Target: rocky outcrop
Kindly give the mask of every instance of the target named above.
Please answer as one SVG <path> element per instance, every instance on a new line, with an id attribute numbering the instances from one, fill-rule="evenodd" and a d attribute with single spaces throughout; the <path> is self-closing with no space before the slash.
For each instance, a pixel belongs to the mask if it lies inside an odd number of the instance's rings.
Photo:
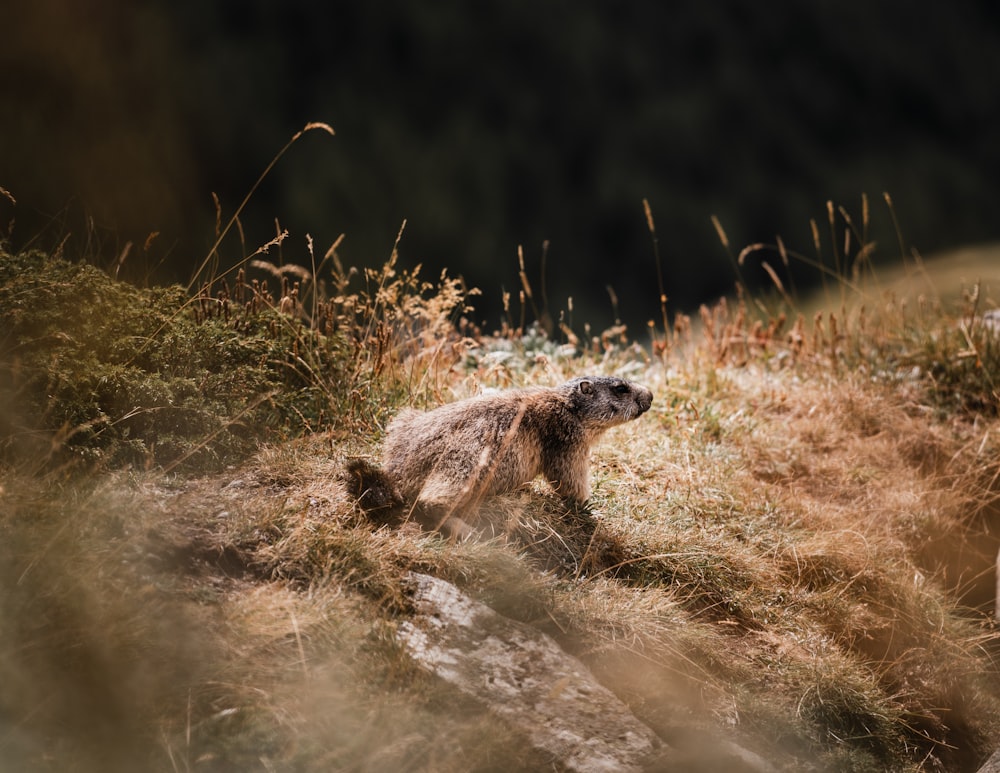
<path id="1" fill-rule="evenodd" d="M 608 689 L 599 683 L 582 662 L 564 652 L 552 638 L 530 626 L 505 618 L 448 582 L 423 574 L 411 573 L 405 578 L 417 613 L 398 627 L 398 640 L 417 663 L 466 694 L 472 696 L 525 735 L 536 748 L 551 757 L 559 769 L 589 773 L 651 769 L 688 769 L 678 757 Z M 716 738 L 711 744 L 710 757 L 719 761 L 726 760 L 728 770 L 768 771 L 769 765 L 751 752 Z"/>
<path id="2" fill-rule="evenodd" d="M 510 620 L 462 593 L 453 584 L 427 575 L 411 573 L 407 578 L 418 616 L 400 626 L 398 636 L 413 659 L 462 691 L 478 699 L 527 736 L 535 747 L 549 754 L 568 770 L 590 773 L 641 770 L 643 762 L 660 746 L 656 734 L 636 719 L 615 695 L 598 683 L 582 663 L 564 652 L 550 637 L 526 625 Z"/>

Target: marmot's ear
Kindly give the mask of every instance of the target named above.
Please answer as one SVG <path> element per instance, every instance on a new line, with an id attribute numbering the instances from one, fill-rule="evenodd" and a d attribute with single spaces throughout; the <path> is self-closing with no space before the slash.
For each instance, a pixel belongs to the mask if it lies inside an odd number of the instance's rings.
<path id="1" fill-rule="evenodd" d="M 584 394 L 591 394 L 593 390 L 593 383 L 589 380 L 583 379 L 578 384 L 579 390 Z"/>

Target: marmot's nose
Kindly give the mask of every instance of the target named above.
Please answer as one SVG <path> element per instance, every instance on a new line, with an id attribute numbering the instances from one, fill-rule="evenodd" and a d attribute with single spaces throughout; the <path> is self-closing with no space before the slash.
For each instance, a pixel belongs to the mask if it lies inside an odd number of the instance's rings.
<path id="1" fill-rule="evenodd" d="M 651 407 L 652 399 L 652 393 L 648 390 L 644 390 L 638 395 L 637 400 L 640 409 L 640 413 L 644 413 Z"/>

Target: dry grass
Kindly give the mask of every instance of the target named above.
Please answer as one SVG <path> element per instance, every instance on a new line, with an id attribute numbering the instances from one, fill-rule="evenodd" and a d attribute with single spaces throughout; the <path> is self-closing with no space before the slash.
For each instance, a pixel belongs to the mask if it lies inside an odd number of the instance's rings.
<path id="1" fill-rule="evenodd" d="M 416 769 L 467 769 L 490 759 L 518 764 L 475 706 L 455 713 L 451 697 L 412 668 L 391 642 L 391 630 L 408 608 L 399 579 L 410 568 L 448 578 L 503 613 L 542 628 L 579 656 L 649 724 L 674 744 L 724 731 L 779 764 L 795 769 L 963 769 L 981 756 L 996 738 L 1000 691 L 990 654 L 993 630 L 986 620 L 956 604 L 970 578 L 949 576 L 946 556 L 926 553 L 928 535 L 961 529 L 985 474 L 974 462 L 991 450 L 969 442 L 968 430 L 930 423 L 909 396 L 862 379 L 751 368 L 715 369 L 710 380 L 700 367 L 674 370 L 669 381 L 650 371 L 658 398 L 649 417 L 608 435 L 595 454 L 594 519 L 566 513 L 542 484 L 492 502 L 483 517 L 494 538 L 456 546 L 416 529 L 379 527 L 361 516 L 336 483 L 344 447 L 320 436 L 266 449 L 250 464 L 225 476 L 187 482 L 168 492 L 144 477 L 119 514 L 142 539 L 136 571 L 148 573 L 164 604 L 178 603 L 186 627 L 211 615 L 211 635 L 197 640 L 201 670 L 183 679 L 171 711 L 146 718 L 161 729 L 150 754 L 167 756 L 178 769 L 232 765 L 261 755 L 277 766 L 394 768 L 405 759 Z M 119 480 L 84 508 L 100 510 Z M 146 628 L 143 635 L 162 646 L 172 638 Z M 93 578 L 94 567 L 80 566 L 80 578 Z"/>
<path id="2" fill-rule="evenodd" d="M 806 316 L 771 299 L 740 297 L 654 332 L 650 354 L 624 339 L 621 330 L 556 342 L 523 323 L 487 337 L 460 318 L 468 293 L 447 276 L 430 285 L 390 260 L 382 270 L 360 274 L 342 268 L 334 250 L 305 270 L 258 264 L 274 281 L 205 282 L 182 312 L 189 323 L 232 336 L 286 326 L 282 364 L 327 400 L 328 421 L 305 420 L 297 438 L 267 442 L 250 457 L 210 475 L 104 467 L 90 480 L 66 479 L 65 469 L 5 466 L 0 477 L 0 613 L 11 624 L 1 629 L 0 759 L 14 768 L 45 770 L 535 770 L 547 765 L 509 729 L 415 668 L 393 641 L 393 630 L 410 612 L 400 578 L 412 568 L 448 579 L 504 614 L 539 627 L 580 658 L 667 742 L 686 752 L 725 734 L 787 770 L 968 770 L 1000 744 L 1000 689 L 993 622 L 993 562 L 998 546 L 995 344 L 981 318 L 982 295 L 951 311 L 936 299 L 910 303 L 890 292 Z M 378 452 L 379 427 L 398 404 L 429 405 L 466 396 L 485 386 L 548 384 L 591 371 L 625 374 L 654 388 L 654 405 L 643 419 L 610 431 L 594 451 L 592 513 L 569 512 L 541 481 L 485 504 L 480 539 L 453 545 L 408 523 L 397 529 L 366 519 L 337 481 L 344 458 Z M 323 368 L 335 344 L 336 377 Z"/>

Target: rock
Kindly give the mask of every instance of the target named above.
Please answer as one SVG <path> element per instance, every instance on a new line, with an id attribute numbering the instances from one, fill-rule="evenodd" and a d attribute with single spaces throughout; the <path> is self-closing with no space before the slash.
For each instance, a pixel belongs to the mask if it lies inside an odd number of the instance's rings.
<path id="1" fill-rule="evenodd" d="M 482 703 L 524 734 L 536 748 L 552 756 L 564 769 L 586 773 L 643 770 L 643 765 L 662 745 L 652 730 L 638 720 L 611 691 L 599 684 L 583 663 L 564 652 L 550 637 L 522 623 L 503 617 L 485 605 L 466 596 L 451 583 L 426 575 L 411 572 L 406 579 L 417 613 L 413 620 L 402 623 L 397 634 L 400 641 L 417 663 Z"/>
<path id="2" fill-rule="evenodd" d="M 977 773 L 1000 773 L 1000 750 L 998 750 L 991 755 L 991 757 L 978 769 Z"/>

